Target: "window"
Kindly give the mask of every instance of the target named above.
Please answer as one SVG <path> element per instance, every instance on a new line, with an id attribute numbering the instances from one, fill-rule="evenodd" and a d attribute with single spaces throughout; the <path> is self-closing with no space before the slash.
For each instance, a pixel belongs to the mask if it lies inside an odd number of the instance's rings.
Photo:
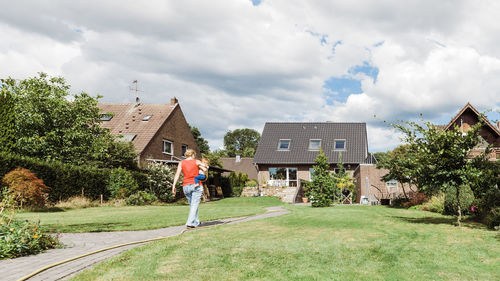
<path id="1" fill-rule="evenodd" d="M 173 153 L 173 142 L 168 140 L 163 140 L 163 153 L 172 155 Z"/>
<path id="2" fill-rule="evenodd" d="M 345 146 L 346 142 L 345 140 L 335 140 L 334 143 L 334 150 L 345 150 Z"/>
<path id="3" fill-rule="evenodd" d="M 132 134 L 126 133 L 125 134 L 121 134 L 121 135 L 118 139 L 118 140 L 123 141 L 130 142 L 134 140 L 136 136 L 136 134 Z"/>
<path id="4" fill-rule="evenodd" d="M 313 168 L 309 168 L 309 177 L 311 182 L 312 180 L 312 178 L 314 174 L 314 169 Z"/>
<path id="5" fill-rule="evenodd" d="M 149 119 L 153 116 L 151 115 L 147 115 L 141 120 L 144 121 L 149 121 Z"/>
<path id="6" fill-rule="evenodd" d="M 182 144 L 182 149 L 181 147 L 182 151 L 182 155 L 183 157 L 185 153 L 188 148 L 189 147 L 185 144 Z"/>
<path id="7" fill-rule="evenodd" d="M 101 114 L 99 118 L 100 121 L 110 121 L 112 119 L 113 115 L 109 113 L 105 113 L 107 114 Z"/>
<path id="8" fill-rule="evenodd" d="M 286 139 L 280 139 L 278 147 L 278 150 L 289 150 L 290 145 L 290 141 L 292 140 Z"/>
<path id="9" fill-rule="evenodd" d="M 277 168 L 269 168 L 270 181 L 268 183 L 269 185 L 274 186 L 291 186 L 296 187 L 297 185 L 297 168 L 285 168 L 279 167 Z"/>
<path id="10" fill-rule="evenodd" d="M 392 179 L 386 182 L 386 186 L 389 192 L 395 192 L 397 190 L 398 186 L 398 184 L 396 180 L 394 179 Z"/>
<path id="11" fill-rule="evenodd" d="M 311 139 L 309 143 L 309 150 L 311 150 L 315 151 L 320 149 L 321 145 L 321 140 L 317 140 Z"/>

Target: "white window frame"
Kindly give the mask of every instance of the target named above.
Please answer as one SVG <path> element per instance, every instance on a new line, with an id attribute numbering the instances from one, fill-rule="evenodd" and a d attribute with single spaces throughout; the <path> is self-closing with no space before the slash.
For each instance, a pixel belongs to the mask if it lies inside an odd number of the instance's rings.
<path id="1" fill-rule="evenodd" d="M 308 150 L 311 151 L 319 151 L 321 147 L 322 141 L 321 139 L 310 139 L 309 142 Z M 311 143 L 313 142 L 317 142 L 315 141 L 319 141 L 319 147 L 317 149 L 311 148 Z"/>
<path id="2" fill-rule="evenodd" d="M 344 139 L 335 139 L 334 142 L 334 151 L 345 151 L 346 149 L 346 140 Z M 344 144 L 344 148 L 336 148 L 337 141 L 338 142 L 343 142 Z"/>
<path id="3" fill-rule="evenodd" d="M 269 179 L 268 183 L 272 186 L 291 186 L 290 182 L 292 182 L 296 185 L 293 186 L 298 186 L 298 168 L 296 167 L 271 167 L 268 169 L 269 175 Z M 282 179 L 271 179 L 271 169 L 285 169 L 286 171 L 286 178 Z M 292 169 L 295 170 L 296 178 L 297 179 L 290 179 L 290 173 Z"/>
<path id="4" fill-rule="evenodd" d="M 292 139 L 280 139 L 278 143 L 278 149 L 276 150 L 284 151 L 288 151 L 290 150 L 291 140 Z M 286 148 L 281 148 L 281 145 L 282 141 L 285 142 L 287 141 L 288 143 L 288 148 L 284 149 Z"/>
<path id="5" fill-rule="evenodd" d="M 398 188 L 398 184 L 397 180 L 393 179 L 390 180 L 386 182 L 386 187 L 389 192 L 395 192 Z"/>
<path id="6" fill-rule="evenodd" d="M 173 155 L 174 151 L 174 148 L 173 141 L 167 140 L 168 139 L 163 139 L 163 153 L 169 155 Z M 167 152 L 165 149 L 165 147 L 166 143 L 170 144 L 170 148 L 171 152 Z"/>

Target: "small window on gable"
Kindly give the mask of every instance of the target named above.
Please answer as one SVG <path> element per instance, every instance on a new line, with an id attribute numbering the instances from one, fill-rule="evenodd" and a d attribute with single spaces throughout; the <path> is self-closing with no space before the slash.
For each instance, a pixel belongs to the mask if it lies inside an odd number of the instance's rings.
<path id="1" fill-rule="evenodd" d="M 321 145 L 321 140 L 317 139 L 311 139 L 309 142 L 309 150 L 315 151 L 320 149 Z"/>
<path id="2" fill-rule="evenodd" d="M 147 115 L 141 120 L 144 121 L 149 121 L 149 119 L 153 116 L 151 115 Z"/>
<path id="3" fill-rule="evenodd" d="M 292 140 L 286 139 L 282 139 L 279 141 L 278 150 L 289 150 L 290 146 L 290 141 Z"/>
<path id="4" fill-rule="evenodd" d="M 389 192 L 393 192 L 398 189 L 398 184 L 396 180 L 394 179 L 392 179 L 386 182 L 386 186 L 389 191 Z"/>
<path id="5" fill-rule="evenodd" d="M 182 144 L 182 149 L 181 147 L 182 151 L 182 155 L 183 157 L 188 148 L 188 145 L 184 144 Z"/>
<path id="6" fill-rule="evenodd" d="M 345 150 L 346 148 L 346 141 L 344 140 L 335 140 L 334 143 L 334 150 Z"/>
<path id="7" fill-rule="evenodd" d="M 113 117 L 113 115 L 109 113 L 105 113 L 107 114 L 101 114 L 99 118 L 100 121 L 110 121 Z"/>
<path id="8" fill-rule="evenodd" d="M 173 153 L 173 142 L 168 140 L 163 140 L 163 153 L 172 155 Z"/>

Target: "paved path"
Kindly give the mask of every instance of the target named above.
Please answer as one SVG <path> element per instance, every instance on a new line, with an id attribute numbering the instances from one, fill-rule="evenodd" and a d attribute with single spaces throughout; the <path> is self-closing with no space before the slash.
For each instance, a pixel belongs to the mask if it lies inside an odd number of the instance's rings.
<path id="1" fill-rule="evenodd" d="M 104 232 L 84 233 L 64 233 L 60 235 L 59 240 L 67 247 L 63 248 L 49 250 L 41 254 L 0 261 L 0 280 L 17 280 L 37 270 L 52 264 L 97 250 L 120 244 L 166 236 L 172 236 L 180 234 L 185 228 L 185 226 L 175 226 L 155 230 L 137 231 Z M 89 267 L 98 263 L 106 259 L 119 254 L 129 249 L 144 244 L 136 244 L 102 252 L 60 265 L 44 271 L 28 280 L 61 280 L 66 279 Z M 269 207 L 267 213 L 241 218 L 237 218 L 223 219 L 209 222 L 205 222 L 200 226 L 205 226 L 216 225 L 225 223 L 230 224 L 271 217 L 279 216 L 290 212 L 280 207 Z M 188 231 L 198 231 L 196 229 Z"/>

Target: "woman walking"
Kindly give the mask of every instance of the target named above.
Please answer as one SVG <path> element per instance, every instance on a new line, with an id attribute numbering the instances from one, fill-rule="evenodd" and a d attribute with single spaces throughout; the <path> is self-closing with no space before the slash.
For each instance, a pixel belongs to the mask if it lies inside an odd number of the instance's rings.
<path id="1" fill-rule="evenodd" d="M 176 185 L 179 178 L 181 171 L 184 175 L 183 184 L 183 190 L 186 197 L 190 205 L 190 209 L 188 217 L 186 224 L 186 227 L 191 228 L 197 227 L 200 223 L 198 216 L 198 208 L 203 192 L 203 186 L 195 184 L 195 179 L 199 174 L 199 166 L 201 162 L 195 159 L 196 153 L 193 149 L 187 149 L 184 155 L 185 155 L 186 159 L 181 161 L 178 166 L 174 179 L 172 190 L 174 197 L 176 193 Z"/>

